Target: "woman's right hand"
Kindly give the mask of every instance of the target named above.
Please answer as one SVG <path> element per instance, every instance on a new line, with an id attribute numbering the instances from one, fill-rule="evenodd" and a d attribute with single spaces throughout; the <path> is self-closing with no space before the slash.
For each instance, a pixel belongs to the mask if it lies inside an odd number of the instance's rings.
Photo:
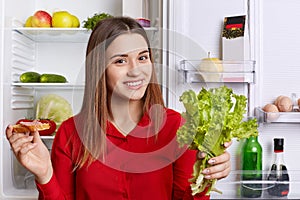
<path id="1" fill-rule="evenodd" d="M 39 135 L 38 130 L 31 134 L 25 133 L 13 133 L 13 128 L 10 124 L 6 129 L 6 136 L 17 159 L 24 167 L 34 174 L 36 179 L 40 184 L 44 184 L 48 182 L 52 178 L 53 170 L 49 151 L 42 141 Z"/>

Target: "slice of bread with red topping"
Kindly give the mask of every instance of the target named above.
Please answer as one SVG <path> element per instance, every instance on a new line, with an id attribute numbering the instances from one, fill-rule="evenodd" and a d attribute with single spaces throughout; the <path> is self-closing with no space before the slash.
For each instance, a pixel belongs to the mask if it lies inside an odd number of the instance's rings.
<path id="1" fill-rule="evenodd" d="M 20 133 L 34 132 L 35 130 L 39 131 L 46 130 L 50 128 L 50 125 L 47 123 L 42 123 L 36 120 L 35 120 L 31 122 L 20 122 L 19 124 L 13 125 L 13 132 Z"/>

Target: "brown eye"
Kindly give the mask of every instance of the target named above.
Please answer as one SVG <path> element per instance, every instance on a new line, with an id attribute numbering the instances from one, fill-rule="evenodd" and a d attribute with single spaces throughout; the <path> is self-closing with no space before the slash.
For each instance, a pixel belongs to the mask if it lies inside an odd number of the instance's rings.
<path id="1" fill-rule="evenodd" d="M 140 56 L 139 59 L 139 60 L 143 61 L 148 59 L 150 57 L 146 55 L 142 55 L 144 56 Z"/>
<path id="2" fill-rule="evenodd" d="M 117 60 L 113 63 L 120 64 L 126 63 L 126 60 L 124 59 L 119 59 Z"/>

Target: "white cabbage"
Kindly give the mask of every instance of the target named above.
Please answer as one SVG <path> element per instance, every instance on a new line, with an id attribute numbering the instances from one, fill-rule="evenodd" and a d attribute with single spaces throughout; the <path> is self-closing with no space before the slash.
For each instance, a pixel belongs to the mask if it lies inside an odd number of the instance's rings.
<path id="1" fill-rule="evenodd" d="M 47 94 L 49 95 L 42 96 L 38 101 L 36 107 L 36 119 L 48 119 L 52 120 L 56 123 L 57 127 L 58 128 L 61 124 L 64 121 L 74 115 L 73 114 L 72 108 L 70 104 L 67 100 L 60 96 L 55 94 Z"/>

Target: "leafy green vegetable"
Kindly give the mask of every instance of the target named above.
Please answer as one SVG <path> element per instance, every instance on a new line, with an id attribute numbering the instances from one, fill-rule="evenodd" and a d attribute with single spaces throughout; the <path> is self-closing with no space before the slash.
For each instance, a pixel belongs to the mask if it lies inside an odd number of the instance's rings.
<path id="1" fill-rule="evenodd" d="M 107 13 L 95 13 L 92 17 L 88 17 L 86 21 L 85 19 L 83 22 L 83 27 L 89 30 L 93 30 L 98 22 L 103 19 L 110 18 L 114 17 L 113 16 Z"/>
<path id="2" fill-rule="evenodd" d="M 206 157 L 201 160 L 197 160 L 194 165 L 192 177 L 190 180 L 191 184 L 192 194 L 194 195 L 203 191 L 208 187 L 207 195 L 209 195 L 211 191 L 221 192 L 215 188 L 216 180 L 206 180 L 202 172 L 205 168 L 209 167 L 208 160 L 213 157 L 221 155 L 225 150 L 224 143 L 230 141 L 234 138 L 240 139 L 258 135 L 257 126 L 258 128 L 257 120 L 254 118 L 243 121 L 246 112 L 247 98 L 243 95 L 234 94 L 232 89 L 225 86 L 222 86 L 218 88 L 212 88 L 208 90 L 202 88 L 198 95 L 192 90 L 185 91 L 180 98 L 180 100 L 183 104 L 186 111 L 181 114 L 186 121 L 184 125 L 177 130 L 177 140 L 180 145 L 189 145 L 189 148 L 201 151 L 206 153 Z"/>

